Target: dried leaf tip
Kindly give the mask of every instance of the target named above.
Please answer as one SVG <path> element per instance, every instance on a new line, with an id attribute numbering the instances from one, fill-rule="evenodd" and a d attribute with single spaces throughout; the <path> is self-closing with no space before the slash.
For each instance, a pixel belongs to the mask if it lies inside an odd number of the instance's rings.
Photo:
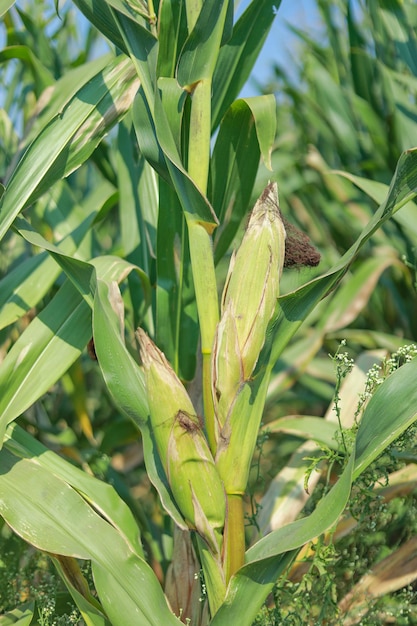
<path id="1" fill-rule="evenodd" d="M 170 365 L 162 351 L 160 351 L 144 330 L 139 327 L 136 331 L 136 336 L 139 343 L 141 361 L 145 369 L 149 369 L 152 363 L 156 362 L 171 369 Z"/>

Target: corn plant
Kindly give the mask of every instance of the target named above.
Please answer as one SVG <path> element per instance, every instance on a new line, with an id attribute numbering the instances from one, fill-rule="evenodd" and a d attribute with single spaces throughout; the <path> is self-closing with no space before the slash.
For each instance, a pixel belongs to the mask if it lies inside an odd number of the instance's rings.
<path id="1" fill-rule="evenodd" d="M 417 194 L 417 151 L 408 149 L 400 157 L 385 198 L 351 247 L 338 261 L 292 291 L 281 292 L 284 267 L 318 264 L 319 256 L 306 237 L 294 230 L 281 216 L 274 173 L 250 213 L 252 193 L 260 161 L 268 168 L 276 131 L 275 100 L 272 96 L 238 99 L 275 15 L 278 2 L 253 0 L 239 18 L 235 16 L 233 3 L 219 0 L 147 3 L 76 0 L 75 4 L 115 49 L 95 60 L 78 59 L 63 73 L 53 64 L 30 14 L 18 9 L 26 30 L 16 36 L 13 9 L 5 17 L 11 35 L 1 59 L 24 58 L 24 71 L 34 78 L 33 97 L 38 105 L 29 121 L 23 117 L 23 135 L 19 140 L 5 111 L 2 125 L 9 129 L 0 208 L 0 236 L 4 243 L 2 262 L 8 270 L 1 282 L 1 324 L 8 332 L 8 348 L 0 367 L 0 494 L 0 513 L 11 528 L 28 542 L 49 554 L 87 624 L 140 625 L 176 624 L 190 620 L 192 624 L 251 624 L 271 590 L 303 546 L 335 524 L 347 505 L 352 481 L 416 418 L 415 359 L 391 375 L 378 389 L 362 415 L 354 445 L 339 448 L 344 460 L 341 476 L 311 514 L 275 528 L 250 546 L 245 535 L 243 503 L 273 367 L 307 316 L 336 288 L 358 253 L 376 230 Z M 88 345 L 113 403 L 131 421 L 142 444 L 147 474 L 174 529 L 173 562 L 163 589 L 131 509 L 112 487 L 75 466 L 42 443 L 31 409 L 78 361 Z M 94 590 L 81 573 L 79 559 L 91 561 Z M 117 242 L 111 247 L 99 232 L 105 219 Z M 110 155 L 104 136 L 116 126 L 114 153 Z M 94 442 L 94 434 L 84 422 L 84 433 Z M 239 227 L 247 222 L 239 245 Z"/>

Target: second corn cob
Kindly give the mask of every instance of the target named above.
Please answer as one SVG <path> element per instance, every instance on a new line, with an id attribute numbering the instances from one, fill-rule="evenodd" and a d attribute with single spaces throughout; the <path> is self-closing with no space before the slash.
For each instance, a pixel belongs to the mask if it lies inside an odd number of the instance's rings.
<path id="1" fill-rule="evenodd" d="M 201 536 L 206 539 L 212 549 L 218 552 L 220 532 L 224 525 L 225 515 L 225 496 L 224 489 L 205 436 L 189 395 L 165 357 L 143 330 L 139 328 L 137 334 L 140 346 L 140 354 L 144 369 L 150 413 L 150 422 L 160 458 L 166 473 L 167 479 L 176 503 L 189 527 L 198 531 Z"/>

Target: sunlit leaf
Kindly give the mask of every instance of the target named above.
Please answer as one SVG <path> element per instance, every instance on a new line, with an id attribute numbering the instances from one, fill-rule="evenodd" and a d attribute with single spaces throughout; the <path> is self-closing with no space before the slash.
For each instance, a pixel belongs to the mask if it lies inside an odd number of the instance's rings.
<path id="1" fill-rule="evenodd" d="M 39 197 L 50 187 L 61 178 L 68 175 L 89 157 L 102 138 L 115 123 L 125 115 L 132 102 L 139 84 L 130 61 L 122 57 L 118 57 L 105 70 L 86 82 L 60 114 L 52 120 L 37 137 L 22 157 L 8 182 L 6 190 L 0 200 L 0 238 L 2 238 L 19 212 Z"/>

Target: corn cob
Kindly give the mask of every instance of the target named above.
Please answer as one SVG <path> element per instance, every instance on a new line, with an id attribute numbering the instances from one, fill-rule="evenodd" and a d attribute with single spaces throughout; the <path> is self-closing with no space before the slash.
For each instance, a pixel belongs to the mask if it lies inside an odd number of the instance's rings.
<path id="1" fill-rule="evenodd" d="M 276 183 L 268 185 L 256 204 L 251 215 L 248 226 L 238 251 L 232 256 L 222 298 L 222 315 L 218 325 L 214 344 L 212 364 L 212 384 L 214 401 L 217 411 L 220 428 L 224 425 L 228 411 L 240 386 L 249 380 L 254 370 L 265 339 L 266 329 L 274 311 L 279 293 L 279 281 L 283 266 L 285 250 L 285 230 L 278 206 Z"/>
<path id="2" fill-rule="evenodd" d="M 219 551 L 219 531 L 223 528 L 225 517 L 225 496 L 224 489 L 202 428 L 189 395 L 165 357 L 143 330 L 139 328 L 137 334 L 140 346 L 140 353 L 145 375 L 150 413 L 150 422 L 157 448 L 175 501 L 189 527 L 198 531 L 206 540 L 214 551 Z"/>

